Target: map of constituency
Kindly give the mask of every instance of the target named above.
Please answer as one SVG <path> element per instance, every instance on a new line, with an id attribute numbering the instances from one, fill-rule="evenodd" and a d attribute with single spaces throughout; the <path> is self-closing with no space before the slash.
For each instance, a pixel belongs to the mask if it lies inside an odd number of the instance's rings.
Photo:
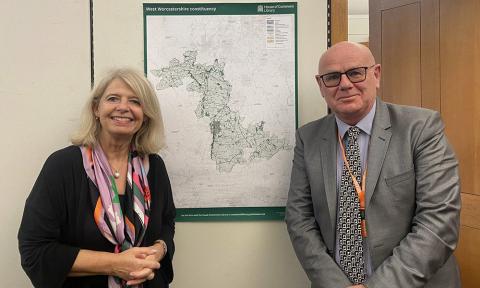
<path id="1" fill-rule="evenodd" d="M 285 205 L 293 153 L 295 125 L 295 58 L 294 41 L 280 49 L 268 49 L 266 43 L 266 22 L 272 16 L 258 15 L 218 15 L 214 16 L 151 16 L 147 18 L 147 48 L 148 77 L 155 86 L 161 107 L 166 129 L 167 148 L 162 154 L 168 169 L 177 208 L 230 207 L 264 207 Z M 293 28 L 293 17 L 289 15 L 278 15 L 279 19 Z"/>
<path id="2" fill-rule="evenodd" d="M 225 64 L 217 59 L 210 65 L 196 64 L 197 51 L 185 51 L 183 62 L 175 58 L 170 61 L 170 66 L 157 70 L 152 70 L 153 75 L 158 77 L 159 81 L 155 88 L 159 90 L 183 85 L 183 78 L 189 80 L 186 90 L 202 94 L 195 113 L 198 118 L 208 117 L 210 129 L 212 136 L 212 142 L 210 146 L 211 159 L 216 161 L 217 169 L 222 172 L 231 172 L 235 165 L 262 158 L 267 160 L 281 150 L 291 150 L 292 146 L 288 143 L 287 139 L 273 135 L 264 130 L 265 121 L 257 122 L 246 127 L 242 126 L 243 119 L 238 112 L 231 109 L 229 105 L 232 88 L 230 83 L 224 79 L 224 68 Z"/>

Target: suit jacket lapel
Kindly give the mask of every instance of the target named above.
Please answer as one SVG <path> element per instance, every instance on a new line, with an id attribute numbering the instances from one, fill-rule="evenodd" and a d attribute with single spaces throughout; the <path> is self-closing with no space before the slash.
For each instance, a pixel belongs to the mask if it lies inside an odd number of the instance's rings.
<path id="1" fill-rule="evenodd" d="M 367 164 L 366 200 L 366 208 L 367 208 L 375 190 L 376 184 L 378 183 L 379 177 L 389 144 L 391 136 L 390 126 L 391 128 L 390 118 L 387 106 L 384 102 L 377 98 L 377 102 L 375 115 L 372 128 L 372 133 L 370 139 Z"/>
<path id="2" fill-rule="evenodd" d="M 329 210 L 330 218 L 330 222 L 333 232 L 335 228 L 337 200 L 336 185 L 337 148 L 337 132 L 335 118 L 332 113 L 327 120 L 326 129 L 320 133 L 322 133 L 322 140 L 319 147 L 321 152 L 322 162 L 321 160 L 324 178 L 325 188 L 325 192 Z"/>

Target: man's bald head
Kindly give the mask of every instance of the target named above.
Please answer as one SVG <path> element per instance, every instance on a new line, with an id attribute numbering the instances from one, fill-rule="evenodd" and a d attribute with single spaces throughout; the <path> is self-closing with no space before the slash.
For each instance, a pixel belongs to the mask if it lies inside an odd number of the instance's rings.
<path id="1" fill-rule="evenodd" d="M 319 61 L 318 70 L 320 75 L 327 73 L 332 71 L 324 71 L 326 66 L 334 62 L 342 61 L 351 63 L 356 62 L 367 63 L 369 67 L 375 63 L 375 59 L 369 48 L 364 45 L 352 42 L 343 41 L 336 44 L 331 47 L 325 52 L 321 56 Z"/>

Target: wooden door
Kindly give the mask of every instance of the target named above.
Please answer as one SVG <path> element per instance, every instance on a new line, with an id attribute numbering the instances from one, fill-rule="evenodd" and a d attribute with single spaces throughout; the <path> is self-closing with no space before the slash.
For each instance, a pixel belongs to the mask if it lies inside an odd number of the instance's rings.
<path id="1" fill-rule="evenodd" d="M 441 90 L 441 112 L 446 124 L 446 131 L 450 141 L 454 147 L 460 162 L 460 166 L 462 190 L 462 210 L 460 242 L 456 252 L 462 273 L 463 288 L 480 287 L 480 163 L 480 82 L 479 78 L 480 60 L 480 25 L 479 21 L 480 1 L 476 0 L 440 0 L 440 24 Z"/>
<path id="2" fill-rule="evenodd" d="M 445 122 L 447 135 L 456 152 L 460 165 L 462 200 L 462 209 L 460 239 L 456 254 L 460 265 L 463 287 L 468 288 L 478 287 L 480 282 L 480 166 L 480 81 L 478 77 L 480 68 L 480 26 L 477 15 L 480 10 L 480 0 L 370 0 L 370 47 L 377 61 L 382 64 L 382 79 L 380 95 L 384 100 L 395 103 L 421 106 L 440 111 Z"/>

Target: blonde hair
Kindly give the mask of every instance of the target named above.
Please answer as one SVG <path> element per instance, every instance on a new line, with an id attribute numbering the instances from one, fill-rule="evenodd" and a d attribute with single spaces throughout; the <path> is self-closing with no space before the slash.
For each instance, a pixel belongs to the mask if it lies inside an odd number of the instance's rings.
<path id="1" fill-rule="evenodd" d="M 140 100 L 143 110 L 145 120 L 140 129 L 135 134 L 132 141 L 139 153 L 146 155 L 156 153 L 165 146 L 164 127 L 159 103 L 154 90 L 151 84 L 142 73 L 130 68 L 122 68 L 112 70 L 103 78 L 99 81 L 92 91 L 88 100 L 81 114 L 80 127 L 71 138 L 72 144 L 80 146 L 94 146 L 98 141 L 98 136 L 101 129 L 101 124 L 97 120 L 94 113 L 107 87 L 113 80 L 118 79 L 126 83 L 132 90 Z"/>

